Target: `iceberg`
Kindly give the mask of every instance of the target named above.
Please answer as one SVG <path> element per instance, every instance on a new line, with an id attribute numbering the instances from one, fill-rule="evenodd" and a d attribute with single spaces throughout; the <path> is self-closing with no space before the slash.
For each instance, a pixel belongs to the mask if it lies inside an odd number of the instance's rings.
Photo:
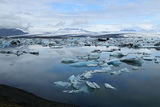
<path id="1" fill-rule="evenodd" d="M 119 59 L 115 59 L 108 61 L 108 64 L 111 65 L 115 66 L 119 66 L 121 63 Z"/>
<path id="2" fill-rule="evenodd" d="M 91 88 L 94 89 L 99 89 L 100 87 L 97 83 L 88 81 L 86 81 L 86 85 Z"/>
<path id="3" fill-rule="evenodd" d="M 71 64 L 70 65 L 74 67 L 94 67 L 98 66 L 98 62 L 94 61 L 80 61 L 82 62 L 78 62 Z"/>
<path id="4" fill-rule="evenodd" d="M 70 81 L 72 87 L 76 89 L 80 89 L 83 85 L 83 81 L 82 81 L 80 76 L 78 76 L 80 75 L 76 76 L 73 75 L 69 77 L 69 81 Z"/>
<path id="5" fill-rule="evenodd" d="M 132 67 L 132 70 L 138 70 L 138 67 L 134 67 L 136 66 Z"/>
<path id="6" fill-rule="evenodd" d="M 121 58 L 127 55 L 119 52 L 115 52 L 117 53 L 111 53 L 110 56 L 114 57 Z"/>
<path id="7" fill-rule="evenodd" d="M 92 71 L 87 71 L 82 74 L 81 75 L 82 78 L 87 79 L 88 79 L 92 77 Z"/>
<path id="8" fill-rule="evenodd" d="M 113 71 L 109 73 L 112 75 L 120 75 L 122 73 L 119 69 L 119 71 Z"/>
<path id="9" fill-rule="evenodd" d="M 88 55 L 88 59 L 91 60 L 95 60 L 100 58 L 100 55 L 95 53 L 92 53 Z"/>
<path id="10" fill-rule="evenodd" d="M 142 62 L 141 58 L 133 57 L 128 57 L 121 59 L 121 62 L 128 63 L 126 64 L 138 66 L 142 66 L 143 60 Z"/>
<path id="11" fill-rule="evenodd" d="M 59 86 L 66 87 L 70 87 L 71 85 L 72 84 L 68 82 L 58 81 L 56 82 L 54 82 L 54 84 Z"/>
<path id="12" fill-rule="evenodd" d="M 151 61 L 155 59 L 154 57 L 150 56 L 143 56 L 142 58 L 147 61 Z"/>
<path id="13" fill-rule="evenodd" d="M 116 71 L 110 72 L 111 75 L 119 75 L 126 72 L 130 72 L 129 71 L 127 68 L 123 68 L 123 69 Z"/>
<path id="14" fill-rule="evenodd" d="M 129 72 L 128 68 L 124 68 L 119 71 L 121 72 Z"/>
<path id="15" fill-rule="evenodd" d="M 10 43 L 5 41 L 4 40 L 1 44 L 2 49 L 3 48 L 10 47 Z"/>
<path id="16" fill-rule="evenodd" d="M 109 66 L 107 67 L 103 67 L 102 70 L 107 72 L 110 71 L 111 71 L 111 67 Z"/>
<path id="17" fill-rule="evenodd" d="M 115 89 L 113 90 L 117 89 L 111 85 L 107 83 L 104 84 L 105 88 L 110 89 Z"/>
<path id="18" fill-rule="evenodd" d="M 71 67 L 87 67 L 87 62 L 77 62 L 69 65 L 73 66 Z"/>

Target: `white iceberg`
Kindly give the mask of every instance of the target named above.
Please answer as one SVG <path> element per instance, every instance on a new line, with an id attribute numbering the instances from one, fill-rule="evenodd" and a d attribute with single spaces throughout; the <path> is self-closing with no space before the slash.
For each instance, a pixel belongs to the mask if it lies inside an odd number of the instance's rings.
<path id="1" fill-rule="evenodd" d="M 66 87 L 70 87 L 71 85 L 72 84 L 68 82 L 58 81 L 56 82 L 54 82 L 54 84 L 59 86 Z"/>
<path id="2" fill-rule="evenodd" d="M 99 89 L 100 87 L 97 83 L 88 81 L 86 81 L 86 85 L 91 88 L 94 89 Z"/>
<path id="3" fill-rule="evenodd" d="M 88 71 L 84 72 L 84 73 L 80 75 L 83 79 L 88 79 L 92 77 L 92 71 Z"/>
<path id="4" fill-rule="evenodd" d="M 110 89 L 115 89 L 113 90 L 117 89 L 111 85 L 107 83 L 104 84 L 105 88 Z"/>
<path id="5" fill-rule="evenodd" d="M 147 61 L 151 61 L 155 59 L 155 57 L 151 56 L 143 56 L 142 58 Z"/>

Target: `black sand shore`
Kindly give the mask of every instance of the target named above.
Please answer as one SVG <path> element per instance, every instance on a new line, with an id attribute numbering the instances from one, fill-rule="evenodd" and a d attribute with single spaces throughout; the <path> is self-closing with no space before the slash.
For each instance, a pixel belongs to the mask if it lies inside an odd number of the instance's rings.
<path id="1" fill-rule="evenodd" d="M 19 89 L 4 85 L 0 85 L 0 107 L 78 107 L 76 106 L 71 104 L 67 104 L 56 102 L 46 100 L 28 92 L 22 91 L 24 90 Z"/>

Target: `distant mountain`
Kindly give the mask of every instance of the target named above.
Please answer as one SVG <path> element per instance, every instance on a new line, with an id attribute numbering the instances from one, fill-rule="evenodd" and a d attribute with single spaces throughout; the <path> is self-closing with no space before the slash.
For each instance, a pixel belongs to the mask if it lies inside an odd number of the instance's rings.
<path id="1" fill-rule="evenodd" d="M 55 32 L 54 31 L 54 35 L 92 35 L 97 33 L 95 32 L 93 32 L 82 29 L 74 28 L 63 28 L 65 29 L 60 29 Z"/>
<path id="2" fill-rule="evenodd" d="M 122 29 L 124 30 L 120 30 L 120 32 L 136 32 L 136 30 L 132 29 Z"/>
<path id="3" fill-rule="evenodd" d="M 0 36 L 11 36 L 20 35 L 27 34 L 27 33 L 19 29 L 10 29 L 4 28 L 0 28 Z"/>

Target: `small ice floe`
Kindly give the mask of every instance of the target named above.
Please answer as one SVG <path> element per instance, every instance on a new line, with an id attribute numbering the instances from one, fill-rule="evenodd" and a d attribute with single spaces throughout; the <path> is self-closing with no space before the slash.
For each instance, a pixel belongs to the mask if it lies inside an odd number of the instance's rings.
<path id="1" fill-rule="evenodd" d="M 70 87 L 71 85 L 72 84 L 68 82 L 58 81 L 56 82 L 54 82 L 54 84 L 59 86 L 66 87 Z"/>
<path id="2" fill-rule="evenodd" d="M 119 71 L 121 72 L 129 72 L 128 68 L 124 68 Z"/>
<path id="3" fill-rule="evenodd" d="M 87 81 L 85 82 L 87 86 L 93 89 L 99 89 L 101 87 L 97 84 L 98 83 Z"/>
<path id="4" fill-rule="evenodd" d="M 141 66 L 143 62 L 140 58 L 134 57 L 128 57 L 121 59 L 121 63 L 122 62 L 126 63 L 130 65 Z"/>
<path id="5" fill-rule="evenodd" d="M 107 71 L 100 69 L 102 70 L 94 70 L 93 73 L 103 73 L 107 72 Z"/>
<path id="6" fill-rule="evenodd" d="M 110 47 L 109 49 L 105 50 L 105 52 L 109 52 L 120 51 L 121 49 L 117 47 Z"/>
<path id="7" fill-rule="evenodd" d="M 106 67 L 111 66 L 107 64 L 109 63 L 104 63 L 99 65 L 101 66 L 99 67 Z"/>
<path id="8" fill-rule="evenodd" d="M 112 75 L 119 75 L 123 72 L 117 71 L 113 71 L 109 73 Z"/>
<path id="9" fill-rule="evenodd" d="M 77 56 L 77 59 L 82 60 L 88 60 L 88 56 Z"/>
<path id="10" fill-rule="evenodd" d="M 128 68 L 124 68 L 117 71 L 114 71 L 109 74 L 113 75 L 119 75 L 126 72 L 129 72 Z"/>
<path id="11" fill-rule="evenodd" d="M 138 67 L 133 66 L 132 69 L 133 70 L 138 70 Z"/>
<path id="12" fill-rule="evenodd" d="M 69 64 L 73 67 L 87 67 L 87 62 L 81 61 L 82 62 L 78 62 L 71 64 Z"/>
<path id="13" fill-rule="evenodd" d="M 71 94 L 74 93 L 79 93 L 83 91 L 80 90 L 65 90 L 62 92 Z"/>
<path id="14" fill-rule="evenodd" d="M 81 88 L 83 83 L 82 82 L 81 78 L 78 74 L 78 76 L 73 75 L 69 77 L 69 80 L 73 88 L 78 89 L 80 89 Z"/>
<path id="15" fill-rule="evenodd" d="M 88 55 L 88 59 L 91 60 L 95 60 L 100 58 L 100 55 L 96 53 L 92 53 Z"/>
<path id="16" fill-rule="evenodd" d="M 121 64 L 120 60 L 118 59 L 115 59 L 111 60 L 107 62 L 109 65 L 118 66 Z"/>
<path id="17" fill-rule="evenodd" d="M 69 64 L 78 62 L 78 60 L 69 58 L 66 58 L 62 60 L 61 63 Z"/>
<path id="18" fill-rule="evenodd" d="M 124 54 L 120 52 L 114 52 L 116 53 L 111 53 L 110 56 L 114 57 L 121 58 L 127 55 L 128 54 Z"/>
<path id="19" fill-rule="evenodd" d="M 70 64 L 71 66 L 76 67 L 94 67 L 98 66 L 98 62 L 94 61 L 80 61 L 82 62 L 78 62 Z"/>
<path id="20" fill-rule="evenodd" d="M 153 56 L 143 56 L 142 58 L 147 61 L 151 61 L 155 59 Z"/>
<path id="21" fill-rule="evenodd" d="M 102 70 L 107 72 L 110 71 L 111 71 L 111 67 L 109 66 L 107 67 L 103 67 Z"/>
<path id="22" fill-rule="evenodd" d="M 155 59 L 155 61 L 154 62 L 158 64 L 160 64 L 160 59 Z"/>
<path id="23" fill-rule="evenodd" d="M 84 73 L 80 75 L 83 79 L 88 79 L 92 77 L 92 73 L 94 72 L 91 71 L 88 71 L 84 72 Z"/>
<path id="24" fill-rule="evenodd" d="M 113 90 L 117 89 L 111 85 L 107 83 L 104 84 L 105 88 L 110 89 L 115 89 Z"/>
<path id="25" fill-rule="evenodd" d="M 60 49 L 64 47 L 60 46 L 52 46 L 51 48 L 56 49 Z"/>
<path id="26" fill-rule="evenodd" d="M 1 44 L 2 49 L 3 48 L 10 47 L 10 43 L 6 41 L 3 41 Z"/>

